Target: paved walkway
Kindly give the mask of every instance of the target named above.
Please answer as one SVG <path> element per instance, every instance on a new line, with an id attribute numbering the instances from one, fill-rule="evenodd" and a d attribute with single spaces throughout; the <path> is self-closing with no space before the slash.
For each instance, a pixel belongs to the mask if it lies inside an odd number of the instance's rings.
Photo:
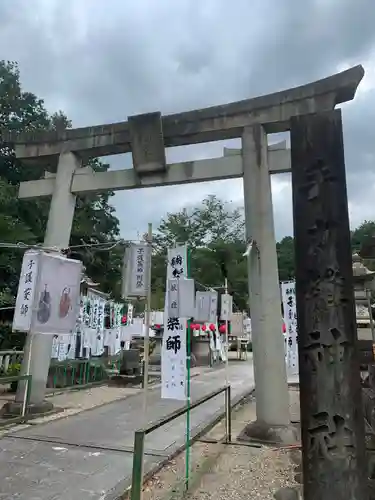
<path id="1" fill-rule="evenodd" d="M 142 395 L 138 393 L 133 396 L 91 409 L 69 417 L 30 427 L 4 436 L 0 441 L 0 499 L 37 500 L 83 500 L 87 499 L 100 500 L 115 500 L 129 486 L 132 472 L 132 457 L 134 431 L 143 425 L 142 406 Z M 182 417 L 149 435 L 145 447 L 145 472 L 161 462 L 185 442 L 185 417 Z M 252 362 L 231 362 L 229 366 L 229 378 L 232 389 L 232 401 L 246 394 L 253 386 Z M 195 400 L 225 384 L 225 369 L 220 369 L 203 373 L 192 380 L 192 399 Z M 219 395 L 208 403 L 192 411 L 191 426 L 193 435 L 216 416 L 224 408 L 224 395 Z M 152 422 L 182 406 L 180 402 L 161 400 L 159 386 L 149 391 L 147 421 Z"/>

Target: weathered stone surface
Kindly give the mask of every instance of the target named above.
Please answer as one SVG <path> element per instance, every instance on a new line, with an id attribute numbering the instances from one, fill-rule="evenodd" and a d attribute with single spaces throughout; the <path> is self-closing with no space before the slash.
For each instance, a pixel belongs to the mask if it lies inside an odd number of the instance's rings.
<path id="1" fill-rule="evenodd" d="M 303 473 L 301 472 L 299 472 L 295 474 L 294 478 L 296 483 L 303 484 Z"/>
<path id="2" fill-rule="evenodd" d="M 131 349 L 122 351 L 121 357 L 120 372 L 121 375 L 140 375 L 141 368 L 140 353 L 139 349 Z"/>
<path id="3" fill-rule="evenodd" d="M 162 117 L 162 124 L 165 146 L 168 147 L 240 137 L 242 128 L 257 123 L 267 124 L 267 132 L 279 132 L 288 130 L 290 117 L 295 115 L 331 109 L 337 104 L 353 99 L 357 88 L 364 75 L 363 66 L 358 66 L 321 80 L 287 90 L 224 105 L 170 115 Z M 78 152 L 84 159 L 94 157 L 124 153 L 131 151 L 131 141 L 128 121 L 76 129 L 68 129 L 60 132 L 34 133 L 16 137 L 4 131 L 2 139 L 16 142 L 16 155 L 20 158 L 38 159 L 39 164 L 43 157 L 51 164 L 54 156 L 59 154 L 63 149 Z"/>
<path id="4" fill-rule="evenodd" d="M 299 466 L 301 466 L 302 462 L 302 452 L 299 450 L 292 450 L 289 455 L 293 463 Z"/>
<path id="5" fill-rule="evenodd" d="M 129 128 L 134 169 L 140 175 L 160 173 L 166 171 L 166 160 L 164 143 L 161 116 L 160 112 L 150 113 L 129 117 Z"/>
<path id="6" fill-rule="evenodd" d="M 259 421 L 255 421 L 247 425 L 241 433 L 238 439 L 244 441 L 256 441 L 274 444 L 286 444 L 288 445 L 297 443 L 298 435 L 296 428 L 292 425 L 288 426 L 271 426 Z"/>
<path id="7" fill-rule="evenodd" d="M 296 273 L 296 301 L 297 307 L 302 440 L 304 459 L 310 466 L 304 468 L 304 500 L 351 498 L 358 500 L 367 500 L 367 470 L 359 367 L 357 351 L 357 337 L 354 299 L 353 294 L 353 276 L 345 169 L 341 110 L 293 117 L 291 121 L 291 150 Z"/>
<path id="8" fill-rule="evenodd" d="M 275 500 L 299 500 L 300 496 L 299 492 L 297 488 L 286 487 L 278 490 L 274 495 Z"/>
<path id="9" fill-rule="evenodd" d="M 10 401 L 5 404 L 1 410 L 2 417 L 13 417 L 21 415 L 23 407 L 23 402 Z M 34 415 L 50 413 L 53 409 L 53 405 L 49 400 L 45 400 L 38 404 L 31 404 L 27 406 L 26 410 L 28 413 Z"/>

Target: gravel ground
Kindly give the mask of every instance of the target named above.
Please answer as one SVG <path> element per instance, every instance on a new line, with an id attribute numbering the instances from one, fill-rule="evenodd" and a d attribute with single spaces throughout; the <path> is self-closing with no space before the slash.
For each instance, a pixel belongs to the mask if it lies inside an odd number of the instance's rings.
<path id="1" fill-rule="evenodd" d="M 280 488 L 287 486 L 297 486 L 294 480 L 295 466 L 291 460 L 289 451 L 284 449 L 278 449 L 262 446 L 257 447 L 238 444 L 229 445 L 198 442 L 191 447 L 190 456 L 190 491 L 187 497 L 192 500 L 204 500 L 208 499 L 223 500 L 235 499 L 239 500 L 252 499 L 273 500 L 274 493 Z M 185 451 L 169 463 L 144 485 L 143 500 L 164 500 L 181 499 L 184 487 L 185 467 Z M 249 400 L 234 411 L 232 417 L 232 431 L 234 439 L 240 432 L 247 422 L 255 420 L 255 400 Z M 290 394 L 292 420 L 297 421 L 299 417 L 299 391 L 291 387 Z M 226 433 L 222 422 L 201 439 L 222 439 Z"/>
<path id="2" fill-rule="evenodd" d="M 294 486 L 293 473 L 294 468 L 286 451 L 277 451 L 263 447 L 257 450 L 246 447 L 234 446 L 222 453 L 213 468 L 204 475 L 198 487 L 189 498 L 196 500 L 213 499 L 217 500 L 226 499 L 253 499 L 272 500 L 274 494 L 279 488 L 287 486 Z"/>

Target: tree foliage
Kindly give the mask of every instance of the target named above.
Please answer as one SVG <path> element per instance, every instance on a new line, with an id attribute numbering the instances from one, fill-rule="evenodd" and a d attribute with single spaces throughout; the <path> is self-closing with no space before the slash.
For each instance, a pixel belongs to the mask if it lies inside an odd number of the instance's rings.
<path id="1" fill-rule="evenodd" d="M 169 213 L 161 223 L 155 238 L 157 246 L 153 261 L 153 306 L 162 307 L 164 301 L 166 256 L 167 248 L 177 244 L 188 243 L 190 251 L 190 274 L 196 281 L 198 288 L 205 289 L 205 287 L 223 287 L 225 278 L 227 278 L 229 290 L 233 293 L 236 304 L 241 309 L 247 308 L 247 270 L 246 261 L 242 256 L 245 250 L 244 229 L 244 221 L 242 211 L 219 199 L 215 196 L 208 196 L 200 205 L 174 213 Z"/>
<path id="2" fill-rule="evenodd" d="M 98 251 L 95 246 L 119 239 L 119 222 L 109 201 L 113 192 L 77 196 L 76 208 L 70 243 L 71 247 L 80 245 L 72 251 L 71 255 L 82 259 L 90 278 L 100 283 L 101 289 L 118 299 L 120 294 L 121 263 L 123 250 L 120 245 L 108 251 Z M 27 165 L 16 158 L 13 145 L 2 141 L 0 136 L 0 241 L 13 244 L 21 242 L 27 245 L 43 243 L 50 201 L 49 199 L 21 200 L 16 199 L 19 182 L 41 178 L 44 174 L 44 165 Z M 18 67 L 14 62 L 0 61 L 0 131 L 21 133 L 39 130 L 64 130 L 72 125 L 63 112 L 59 111 L 50 115 L 46 109 L 43 101 L 33 94 L 22 89 Z M 23 251 L 15 248 L 5 248 L 3 244 L 0 253 L 0 306 L 14 305 Z M 108 165 L 94 159 L 88 163 L 95 171 L 104 171 L 108 169 Z M 96 245 L 89 248 L 85 245 Z"/>
<path id="3" fill-rule="evenodd" d="M 278 257 L 279 279 L 281 281 L 286 281 L 294 279 L 295 273 L 294 250 L 294 239 L 290 236 L 286 236 L 281 241 L 276 244 L 277 255 Z"/>
<path id="4" fill-rule="evenodd" d="M 234 208 L 214 196 L 209 196 L 200 206 L 168 214 L 161 224 L 156 239 L 158 245 L 153 262 L 153 305 L 158 308 L 162 307 L 164 302 L 166 254 L 166 249 L 177 243 L 188 243 L 191 250 L 191 275 L 199 283 L 209 287 L 222 286 L 227 276 L 229 288 L 239 309 L 248 309 L 247 267 L 246 258 L 242 256 L 245 250 L 244 223 L 242 211 Z M 365 264 L 371 269 L 375 269 L 375 221 L 365 221 L 351 233 L 352 243 L 352 251 L 363 252 L 366 247 L 372 251 L 372 258 L 365 259 Z M 294 238 L 290 236 L 286 236 L 276 244 L 280 282 L 294 279 L 295 273 Z"/>
<path id="5" fill-rule="evenodd" d="M 247 260 L 243 255 L 246 248 L 243 210 L 235 208 L 214 196 L 208 196 L 200 205 L 174 213 L 169 213 L 162 222 L 156 236 L 157 248 L 153 261 L 153 306 L 159 308 L 163 306 L 165 289 L 165 272 L 167 248 L 179 243 L 188 243 L 190 249 L 191 275 L 196 281 L 198 286 L 213 287 L 222 287 L 227 277 L 229 292 L 233 294 L 235 303 L 239 310 L 248 310 Z M 292 237 L 284 237 L 277 245 L 277 250 L 280 280 L 285 281 L 294 278 L 294 242 Z"/>

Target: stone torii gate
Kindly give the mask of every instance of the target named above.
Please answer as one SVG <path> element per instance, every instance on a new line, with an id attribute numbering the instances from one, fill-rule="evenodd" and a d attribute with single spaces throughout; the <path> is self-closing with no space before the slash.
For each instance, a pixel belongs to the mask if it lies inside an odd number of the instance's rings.
<path id="1" fill-rule="evenodd" d="M 358 85 L 365 73 L 360 65 L 348 70 L 306 85 L 263 96 L 214 107 L 164 116 L 157 112 L 130 117 L 126 122 L 54 132 L 48 132 L 9 138 L 16 146 L 16 156 L 24 161 L 41 163 L 45 161 L 46 167 L 57 166 L 56 175 L 47 174 L 44 179 L 22 183 L 20 187 L 20 198 L 31 198 L 37 196 L 52 196 L 45 240 L 45 245 L 63 248 L 68 247 L 77 193 L 137 188 L 243 177 L 246 226 L 246 237 L 256 241 L 258 252 L 251 252 L 248 261 L 249 289 L 252 317 L 254 345 L 254 371 L 256 387 L 257 421 L 248 430 L 249 434 L 273 440 L 283 439 L 290 423 L 288 393 L 280 319 L 280 298 L 271 191 L 269 173 L 290 171 L 289 151 L 285 149 L 268 150 L 267 133 L 289 131 L 292 118 L 312 113 L 320 113 L 333 110 L 336 105 L 353 99 Z M 242 154 L 230 154 L 221 158 L 166 165 L 165 148 L 242 137 Z M 36 336 L 32 342 L 31 371 L 33 379 L 31 403 L 39 408 L 43 403 L 51 350 L 51 342 L 44 336 Z M 124 153 L 132 151 L 134 169 L 96 173 L 80 166 L 90 158 Z M 25 348 L 25 360 L 31 345 L 27 341 Z"/>

